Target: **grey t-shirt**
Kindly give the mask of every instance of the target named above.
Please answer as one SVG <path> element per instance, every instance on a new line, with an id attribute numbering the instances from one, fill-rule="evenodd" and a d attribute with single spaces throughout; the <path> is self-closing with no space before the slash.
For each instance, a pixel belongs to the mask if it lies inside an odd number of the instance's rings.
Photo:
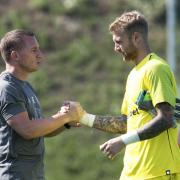
<path id="1" fill-rule="evenodd" d="M 12 164 L 16 159 L 20 159 L 22 157 L 27 157 L 31 159 L 38 157 L 43 157 L 44 153 L 44 142 L 43 137 L 31 139 L 32 140 L 27 140 L 23 138 L 10 127 L 7 123 L 8 119 L 17 114 L 22 112 L 27 111 L 29 117 L 31 121 L 42 118 L 42 115 L 40 107 L 39 102 L 33 89 L 29 83 L 25 81 L 21 81 L 10 74 L 6 72 L 2 72 L 0 76 L 0 168 L 4 167 L 8 167 L 12 165 Z"/>

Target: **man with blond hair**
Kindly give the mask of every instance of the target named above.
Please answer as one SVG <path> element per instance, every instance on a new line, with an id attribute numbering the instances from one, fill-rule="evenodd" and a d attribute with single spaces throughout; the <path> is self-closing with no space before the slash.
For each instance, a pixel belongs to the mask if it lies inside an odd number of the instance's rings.
<path id="1" fill-rule="evenodd" d="M 125 146 L 124 167 L 120 179 L 123 180 L 176 180 L 180 180 L 180 150 L 177 143 L 178 131 L 177 125 L 174 119 L 174 110 L 177 94 L 176 82 L 173 74 L 168 64 L 161 58 L 151 51 L 148 41 L 148 24 L 144 16 L 139 11 L 131 11 L 124 13 L 119 17 L 110 25 L 110 30 L 114 44 L 114 48 L 116 52 L 121 54 L 124 62 L 133 62 L 135 66 L 131 71 L 127 78 L 126 89 L 122 105 L 121 112 L 122 115 L 118 117 L 106 116 L 99 116 L 86 113 L 82 113 L 80 121 L 81 123 L 91 127 L 111 132 L 121 133 L 121 135 L 106 142 L 100 146 L 101 151 L 107 155 L 112 160 Z M 81 106 L 77 103 L 77 109 L 81 110 Z"/>

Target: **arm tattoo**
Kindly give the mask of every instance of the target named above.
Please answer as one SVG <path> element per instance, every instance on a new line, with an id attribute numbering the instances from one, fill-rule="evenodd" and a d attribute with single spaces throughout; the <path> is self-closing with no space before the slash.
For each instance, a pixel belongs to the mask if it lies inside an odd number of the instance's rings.
<path id="1" fill-rule="evenodd" d="M 174 111 L 173 112 L 173 107 L 172 107 L 167 103 L 161 103 L 156 106 L 157 114 L 158 115 L 149 122 L 142 127 L 137 131 L 139 136 L 140 140 L 144 140 L 152 138 L 158 135 L 164 131 L 172 127 L 173 127 L 174 123 L 173 119 L 173 115 Z"/>
<path id="2" fill-rule="evenodd" d="M 108 132 L 115 133 L 122 133 L 120 134 L 126 133 L 127 127 L 127 117 L 124 115 L 122 115 L 117 117 L 109 116 L 96 116 L 93 126 L 94 128 Z"/>

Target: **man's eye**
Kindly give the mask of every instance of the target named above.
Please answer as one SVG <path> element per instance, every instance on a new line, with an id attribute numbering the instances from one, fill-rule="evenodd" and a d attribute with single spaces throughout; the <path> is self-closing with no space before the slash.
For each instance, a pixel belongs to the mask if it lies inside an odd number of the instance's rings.
<path id="1" fill-rule="evenodd" d="M 32 52 L 36 52 L 38 50 L 36 49 L 32 49 Z"/>
<path id="2" fill-rule="evenodd" d="M 122 43 L 122 41 L 116 41 L 117 45 L 118 44 Z"/>

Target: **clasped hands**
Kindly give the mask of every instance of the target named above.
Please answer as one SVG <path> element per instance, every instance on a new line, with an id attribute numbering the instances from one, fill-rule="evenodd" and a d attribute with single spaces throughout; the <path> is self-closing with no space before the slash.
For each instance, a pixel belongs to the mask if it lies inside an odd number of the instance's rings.
<path id="1" fill-rule="evenodd" d="M 86 112 L 81 106 L 79 102 L 69 101 L 67 101 L 62 104 L 64 105 L 62 105 L 60 110 L 59 113 L 66 114 L 68 114 L 69 118 L 69 122 L 75 122 L 79 123 L 80 120 Z"/>
<path id="2" fill-rule="evenodd" d="M 79 123 L 82 117 L 87 113 L 81 106 L 79 102 L 68 101 L 64 103 L 60 110 L 60 113 L 67 113 L 69 115 L 70 119 L 70 124 L 71 122 L 74 126 L 74 123 Z M 100 150 L 110 159 L 114 159 L 114 158 L 125 146 L 125 145 L 122 140 L 120 136 L 117 137 L 112 139 L 111 139 L 99 146 Z"/>

